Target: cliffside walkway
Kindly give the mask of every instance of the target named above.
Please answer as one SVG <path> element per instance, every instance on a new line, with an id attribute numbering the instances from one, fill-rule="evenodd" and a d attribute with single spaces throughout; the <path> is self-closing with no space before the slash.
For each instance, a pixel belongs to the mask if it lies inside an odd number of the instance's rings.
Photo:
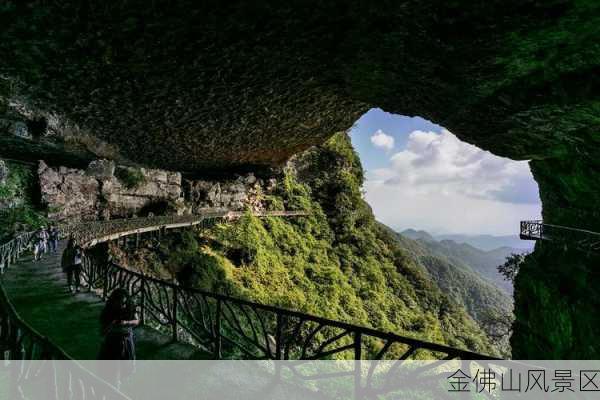
<path id="1" fill-rule="evenodd" d="M 0 355 L 14 359 L 95 359 L 101 342 L 98 320 L 104 298 L 116 288 L 128 289 L 138 307 L 143 325 L 136 329 L 139 359 L 291 359 L 306 360 L 339 357 L 348 359 L 401 360 L 416 357 L 479 360 L 493 359 L 485 355 L 306 314 L 185 287 L 124 268 L 110 261 L 101 244 L 111 241 L 127 249 L 138 245 L 145 235 L 159 238 L 166 230 L 207 227 L 218 222 L 226 222 L 241 217 L 244 213 L 214 212 L 199 216 L 176 216 L 96 222 L 64 227 L 67 233 L 77 238 L 85 249 L 82 278 L 84 285 L 83 292 L 73 295 L 67 291 L 66 280 L 60 268 L 60 253 L 49 255 L 35 263 L 30 255 L 22 256 L 32 233 L 25 233 L 0 247 L 0 265 L 3 271 L 0 288 Z M 296 217 L 306 215 L 302 212 L 259 213 L 263 217 Z M 101 388 L 106 383 L 90 374 L 89 381 Z M 106 391 L 115 390 L 108 384 Z M 121 398 L 116 394 L 110 398 Z"/>
<path id="2" fill-rule="evenodd" d="M 544 223 L 540 220 L 534 220 L 530 221 L 521 221 L 520 226 L 520 238 L 524 240 L 549 241 L 563 244 L 567 247 L 571 246 L 583 251 L 593 252 L 596 253 L 600 252 L 600 233 L 587 230 L 558 225 Z"/>
<path id="3" fill-rule="evenodd" d="M 96 359 L 102 339 L 99 327 L 99 316 L 104 304 L 101 297 L 85 288 L 80 293 L 72 294 L 68 291 L 66 277 L 60 266 L 61 253 L 66 243 L 62 241 L 58 254 L 48 254 L 40 261 L 33 261 L 33 256 L 29 255 L 23 256 L 13 268 L 9 268 L 4 275 L 2 284 L 7 295 L 18 314 L 36 330 L 42 333 L 65 352 L 71 358 L 81 360 Z M 203 354 L 195 347 L 182 343 L 172 343 L 169 336 L 161 334 L 152 329 L 143 326 L 136 330 L 137 352 L 140 359 L 178 359 L 203 358 Z"/>
<path id="4" fill-rule="evenodd" d="M 58 253 L 45 255 L 41 261 L 34 261 L 31 253 L 20 257 L 14 256 L 15 266 L 7 267 L 7 261 L 11 256 L 8 249 L 3 252 L 0 264 L 3 273 L 1 282 L 5 294 L 12 304 L 16 313 L 36 331 L 41 333 L 72 359 L 83 360 L 96 359 L 102 338 L 99 329 L 99 316 L 104 304 L 101 294 L 89 284 L 89 272 L 84 271 L 84 280 L 87 284 L 79 294 L 68 293 L 66 277 L 61 268 L 61 255 L 67 241 L 61 241 Z M 140 239 L 141 234 L 154 234 L 159 236 L 168 230 L 207 226 L 219 220 L 230 221 L 242 217 L 244 212 L 208 212 L 201 216 L 193 215 L 127 219 L 92 222 L 62 227 L 65 234 L 73 234 L 85 249 L 99 244 L 125 237 Z M 198 347 L 182 341 L 172 341 L 172 336 L 142 325 L 136 331 L 137 354 L 139 359 L 194 359 L 213 358 L 211 354 Z M 253 214 L 260 217 L 272 216 L 283 217 L 292 217 L 308 215 L 304 212 L 292 211 L 276 211 Z M 29 234 L 22 240 L 29 243 Z"/>

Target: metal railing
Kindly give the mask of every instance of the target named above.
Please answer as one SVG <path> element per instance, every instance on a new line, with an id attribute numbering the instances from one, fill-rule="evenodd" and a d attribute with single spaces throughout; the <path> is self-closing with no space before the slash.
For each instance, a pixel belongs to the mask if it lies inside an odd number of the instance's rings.
<path id="1" fill-rule="evenodd" d="M 11 264 L 15 263 L 22 252 L 26 249 L 29 244 L 34 233 L 32 232 L 24 232 L 14 237 L 14 238 L 0 246 L 0 273 L 3 273 Z"/>
<path id="2" fill-rule="evenodd" d="M 287 359 L 307 360 L 336 358 L 381 360 L 386 359 L 406 359 L 421 351 L 425 351 L 424 356 L 443 355 L 443 359 L 491 359 L 491 357 L 464 350 L 428 342 L 277 307 L 257 303 L 228 296 L 185 287 L 141 274 L 111 263 L 104 266 L 89 261 L 86 265 L 86 275 L 104 275 L 101 291 L 105 295 L 117 288 L 126 288 L 137 302 L 144 323 L 170 333 L 174 341 L 182 340 L 198 345 L 212 353 L 214 358 Z M 102 271 L 91 272 L 91 268 Z"/>
<path id="3" fill-rule="evenodd" d="M 54 377 L 51 381 L 52 385 L 47 394 L 50 399 L 50 393 L 61 395 L 68 393 L 74 394 L 77 398 L 125 400 L 129 398 L 115 388 L 89 371 L 73 360 L 60 348 L 24 321 L 19 315 L 9 299 L 0 280 L 0 359 L 9 361 L 8 366 L 12 372 L 10 381 L 12 385 L 13 394 L 27 392 L 27 386 L 38 376 L 23 365 L 32 360 L 46 360 L 50 361 L 36 366 L 51 370 Z M 9 267 L 17 262 L 19 257 L 28 247 L 34 232 L 28 232 L 17 236 L 0 247 L 0 271 L 2 275 Z M 67 363 L 61 363 L 59 368 L 54 362 L 56 360 L 71 360 Z"/>
<path id="4" fill-rule="evenodd" d="M 201 215 L 167 216 L 140 218 L 122 219 L 103 221 L 86 222 L 61 226 L 61 232 L 66 236 L 73 235 L 78 242 L 83 244 L 88 247 L 104 241 L 108 241 L 135 234 L 151 232 L 156 232 L 160 233 L 165 230 L 191 227 L 204 224 L 208 221 L 227 220 L 233 220 L 244 216 L 246 212 L 234 211 L 227 211 L 223 212 L 206 212 Z M 286 217 L 305 216 L 309 214 L 302 211 L 270 211 L 254 213 L 252 215 L 260 217 L 266 217 L 275 216 Z"/>
<path id="5" fill-rule="evenodd" d="M 543 240 L 559 242 L 568 246 L 570 245 L 580 250 L 592 252 L 600 252 L 600 233 L 587 230 L 557 225 L 544 223 L 540 220 L 532 220 L 530 221 L 521 221 L 520 226 L 520 238 L 524 240 Z"/>
<path id="6" fill-rule="evenodd" d="M 212 354 L 215 359 L 230 358 L 273 359 L 323 359 L 334 358 L 357 359 L 406 359 L 410 357 L 478 359 L 488 359 L 492 357 L 460 349 L 428 342 L 281 308 L 256 303 L 220 294 L 189 288 L 141 274 L 107 261 L 98 261 L 94 256 L 85 256 L 82 276 L 89 288 L 98 290 L 104 298 L 116 288 L 124 288 L 131 294 L 138 305 L 140 314 L 144 323 L 171 335 L 174 341 L 181 340 L 197 345 Z M 140 235 L 161 232 L 169 227 L 196 226 L 208 226 L 224 218 L 226 213 L 213 213 L 194 220 L 194 225 L 182 219 L 161 220 L 164 224 L 151 226 L 149 221 L 120 221 L 116 225 L 98 224 L 99 231 L 94 234 L 88 225 L 83 227 L 83 234 L 75 234 L 88 240 L 84 245 L 87 255 L 98 244 L 107 239 L 126 242 L 135 234 L 135 242 L 139 243 Z M 123 232 L 116 232 L 117 227 L 125 228 Z"/>
<path id="7" fill-rule="evenodd" d="M 215 359 L 234 359 L 238 358 L 279 360 L 344 359 L 395 360 L 399 362 L 410 358 L 484 360 L 495 359 L 486 355 L 307 314 L 192 288 L 188 288 L 139 273 L 94 256 L 97 245 L 109 241 L 139 244 L 142 235 L 162 235 L 165 230 L 189 227 L 208 227 L 217 222 L 240 217 L 243 213 L 208 213 L 200 217 L 163 217 L 99 222 L 65 227 L 65 233 L 74 235 L 85 248 L 82 278 L 90 290 L 95 290 L 104 298 L 116 288 L 126 288 L 135 301 L 143 323 L 171 336 L 173 340 L 190 343 L 207 352 Z M 0 284 L 0 348 L 4 357 L 14 360 L 30 360 L 39 359 L 56 360 L 69 359 L 68 355 L 20 318 Z M 128 399 L 122 393 L 73 361 L 67 371 L 60 371 L 67 379 L 53 379 L 55 393 L 77 391 L 80 398 L 103 399 Z M 0 247 L 2 270 L 15 263 L 30 241 L 32 233 L 27 233 Z M 366 382 L 361 386 L 362 368 L 357 364 L 350 373 L 355 375 L 356 397 L 369 388 L 378 363 L 369 363 Z M 35 374 L 21 373 L 17 381 L 19 386 L 25 386 Z M 307 215 L 301 212 L 277 213 L 282 216 Z M 55 375 L 60 372 L 54 368 Z"/>

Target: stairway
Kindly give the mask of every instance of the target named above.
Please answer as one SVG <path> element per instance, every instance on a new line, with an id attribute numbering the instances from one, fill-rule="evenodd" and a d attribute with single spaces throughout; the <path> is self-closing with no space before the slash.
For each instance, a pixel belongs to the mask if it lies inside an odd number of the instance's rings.
<path id="1" fill-rule="evenodd" d="M 89 360 L 96 358 L 102 339 L 99 328 L 99 316 L 104 305 L 103 301 L 95 294 L 82 287 L 82 293 L 72 294 L 68 292 L 66 277 L 60 266 L 61 253 L 67 243 L 61 241 L 58 254 L 46 254 L 42 260 L 35 262 L 32 255 L 25 254 L 1 276 L 2 283 L 12 303 L 21 317 L 35 329 L 45 335 L 74 359 Z M 188 344 L 171 342 L 170 337 L 150 328 L 141 326 L 135 330 L 137 359 L 207 359 L 211 356 Z"/>

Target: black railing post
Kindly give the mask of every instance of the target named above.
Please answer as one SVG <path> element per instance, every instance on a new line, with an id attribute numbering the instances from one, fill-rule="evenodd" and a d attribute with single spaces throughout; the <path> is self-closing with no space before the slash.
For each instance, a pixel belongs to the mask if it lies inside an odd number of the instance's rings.
<path id="1" fill-rule="evenodd" d="M 362 335 L 360 331 L 355 331 L 354 338 L 354 364 L 355 369 L 354 374 L 354 381 L 355 386 L 354 391 L 355 399 L 362 399 L 362 361 L 361 363 L 362 355 Z"/>
<path id="2" fill-rule="evenodd" d="M 110 263 L 108 263 L 104 266 L 103 271 L 103 282 L 102 297 L 104 301 L 106 301 L 108 294 L 108 285 L 109 273 Z"/>
<path id="3" fill-rule="evenodd" d="M 145 296 L 146 298 L 145 289 L 145 278 L 146 277 L 142 276 L 140 286 L 140 294 L 141 298 L 140 303 L 140 321 L 141 325 L 145 325 Z"/>
<path id="4" fill-rule="evenodd" d="M 520 221 L 520 235 L 524 235 L 525 233 L 525 221 Z"/>
<path id="5" fill-rule="evenodd" d="M 177 308 L 178 296 L 178 288 L 175 286 L 173 286 L 173 299 L 172 320 L 172 339 L 173 343 L 178 341 L 177 322 L 177 314 L 178 306 Z"/>
<path id="6" fill-rule="evenodd" d="M 275 344 L 275 360 L 281 360 L 282 358 L 282 343 L 283 321 L 283 316 L 281 313 L 277 313 L 276 320 Z"/>
<path id="7" fill-rule="evenodd" d="M 94 266 L 91 262 L 90 257 L 85 254 L 85 252 L 84 251 L 82 262 L 83 260 L 84 271 L 87 270 L 88 280 L 88 292 L 91 292 L 92 290 L 93 283 L 96 282 L 97 274 L 97 272 Z M 84 280 L 85 282 L 85 277 Z"/>
<path id="8" fill-rule="evenodd" d="M 221 359 L 221 349 L 222 345 L 221 330 L 221 300 L 217 299 L 215 316 L 214 333 L 214 358 L 218 360 Z"/>
<path id="9" fill-rule="evenodd" d="M 354 335 L 354 356 L 355 360 L 359 360 L 362 359 L 362 335 L 360 331 L 356 331 Z"/>

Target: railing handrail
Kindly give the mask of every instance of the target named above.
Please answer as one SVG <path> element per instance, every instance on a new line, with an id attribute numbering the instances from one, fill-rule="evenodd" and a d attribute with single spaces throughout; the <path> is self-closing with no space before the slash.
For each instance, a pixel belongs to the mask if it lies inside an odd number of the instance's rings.
<path id="1" fill-rule="evenodd" d="M 46 349 L 46 351 L 50 350 L 53 354 L 59 357 L 52 357 L 53 359 L 72 360 L 73 359 L 57 345 L 53 343 L 50 339 L 39 332 L 23 319 L 12 304 L 0 280 L 0 303 L 5 305 L 7 308 L 6 312 L 12 317 L 15 322 L 34 336 L 38 338 L 40 341 L 45 343 L 49 349 Z"/>
<path id="2" fill-rule="evenodd" d="M 409 345 L 425 346 L 434 351 L 456 354 L 461 353 L 467 359 L 493 360 L 498 358 L 477 353 L 467 350 L 460 349 L 399 335 L 391 332 L 386 332 L 363 326 L 348 323 L 284 308 L 280 307 L 267 305 L 218 293 L 206 291 L 201 289 L 183 286 L 175 283 L 162 280 L 121 266 L 112 261 L 111 266 L 117 268 L 123 272 L 173 289 L 186 291 L 198 294 L 218 300 L 222 300 L 229 301 L 288 316 L 297 317 L 307 320 L 357 332 L 378 338 L 392 340 Z"/>
<path id="3" fill-rule="evenodd" d="M 409 346 L 413 350 L 420 349 L 447 354 L 451 358 L 459 357 L 465 359 L 496 359 L 489 356 L 462 349 L 425 341 L 372 328 L 348 323 L 280 307 L 262 304 L 247 300 L 236 298 L 228 295 L 180 285 L 125 268 L 112 262 L 103 267 L 107 274 L 111 271 L 129 276 L 126 280 L 138 279 L 142 282 L 152 283 L 171 291 L 175 299 L 178 293 L 202 296 L 218 303 L 249 307 L 255 310 L 261 310 L 275 315 L 279 318 L 296 318 L 300 320 L 342 330 L 358 339 L 358 345 L 355 341 L 355 346 L 360 346 L 361 336 L 369 337 L 390 343 L 396 343 Z M 73 234 L 78 230 L 84 232 L 81 245 L 88 249 L 104 241 L 125 237 L 139 233 L 140 231 L 159 230 L 192 226 L 203 221 L 212 221 L 243 216 L 245 212 L 209 212 L 198 216 L 141 218 L 125 220 L 117 220 L 87 224 L 74 225 L 70 227 Z M 281 211 L 276 213 L 260 213 L 259 216 L 275 216 L 308 215 L 301 211 L 288 212 Z M 175 333 L 178 325 L 184 326 L 179 320 L 178 313 L 174 310 L 173 315 Z M 176 306 L 177 300 L 172 305 Z M 101 232 L 93 232 L 97 229 Z"/>
<path id="4" fill-rule="evenodd" d="M 109 383 L 100 378 L 84 367 L 71 357 L 60 347 L 47 337 L 43 335 L 34 328 L 21 317 L 12 303 L 2 284 L 3 280 L 3 272 L 0 276 L 0 311 L 6 315 L 7 320 L 11 325 L 11 331 L 17 327 L 26 332 L 36 341 L 41 345 L 42 353 L 46 358 L 56 360 L 68 360 L 72 366 L 89 378 L 96 384 L 102 385 L 104 389 L 110 391 L 112 398 L 123 400 L 129 400 L 129 398 Z M 27 247 L 35 232 L 31 231 L 21 233 L 14 237 L 10 240 L 0 245 L 0 260 L 3 265 L 2 272 L 9 267 L 10 262 L 16 260 Z M 17 249 L 11 248 L 13 246 L 21 246 Z"/>
<path id="5" fill-rule="evenodd" d="M 115 268 L 120 272 L 126 274 L 131 277 L 146 281 L 174 291 L 182 291 L 192 294 L 196 294 L 219 301 L 225 301 L 273 313 L 279 316 L 300 318 L 300 319 L 341 329 L 383 340 L 391 341 L 410 346 L 414 346 L 432 351 L 442 352 L 466 359 L 495 359 L 493 357 L 466 350 L 429 342 L 388 332 L 335 320 L 274 306 L 262 304 L 196 288 L 186 287 L 122 267 L 111 261 L 106 268 Z M 115 231 L 108 233 L 103 231 L 102 236 L 90 236 L 81 244 L 85 248 L 90 248 L 104 241 L 114 240 L 136 234 L 141 231 L 148 232 L 148 228 L 152 227 L 156 230 L 169 229 L 169 226 L 180 227 L 193 225 L 189 219 L 185 225 L 180 221 L 176 221 L 170 224 L 163 223 L 152 225 L 152 222 L 160 218 L 148 219 L 139 218 L 134 220 L 124 220 L 116 225 L 139 224 L 146 227 L 136 229 L 128 228 L 121 232 Z M 211 212 L 192 218 L 194 223 L 222 218 L 243 216 L 245 212 Z M 306 215 L 306 212 L 284 212 L 277 212 L 277 215 Z M 267 216 L 274 215 L 274 213 L 261 213 L 260 216 Z M 103 226 L 110 226 L 111 222 L 107 221 Z M 179 220 L 186 220 L 185 216 Z"/>
<path id="6" fill-rule="evenodd" d="M 571 231 L 576 232 L 588 234 L 596 236 L 600 236 L 600 233 L 589 230 L 584 229 L 565 226 L 553 224 L 544 223 L 542 220 L 530 220 L 526 221 L 522 221 L 522 223 L 530 224 L 534 224 L 548 227 L 557 228 L 561 230 Z"/>
<path id="7" fill-rule="evenodd" d="M 570 246 L 582 251 L 589 253 L 596 253 L 600 252 L 600 233 L 585 229 L 576 228 L 553 224 L 549 224 L 539 220 L 530 220 L 528 221 L 521 221 L 520 226 L 520 239 L 527 240 L 546 241 L 564 244 L 566 249 Z"/>
<path id="8" fill-rule="evenodd" d="M 84 222 L 87 226 L 110 227 L 116 224 L 127 225 L 140 225 L 123 231 L 115 231 L 104 235 L 91 238 L 83 238 L 83 243 L 79 243 L 83 247 L 89 247 L 102 242 L 111 240 L 137 233 L 144 233 L 150 231 L 157 231 L 163 229 L 172 229 L 195 225 L 200 223 L 204 220 L 214 218 L 240 218 L 246 215 L 247 211 L 212 211 L 196 215 L 145 217 L 139 217 L 133 218 L 102 221 Z M 261 211 L 257 212 L 252 212 L 251 215 L 259 217 L 284 216 L 288 217 L 295 216 L 306 216 L 310 214 L 305 211 Z M 80 227 L 83 223 L 76 223 L 63 225 L 62 230 L 68 233 Z"/>

